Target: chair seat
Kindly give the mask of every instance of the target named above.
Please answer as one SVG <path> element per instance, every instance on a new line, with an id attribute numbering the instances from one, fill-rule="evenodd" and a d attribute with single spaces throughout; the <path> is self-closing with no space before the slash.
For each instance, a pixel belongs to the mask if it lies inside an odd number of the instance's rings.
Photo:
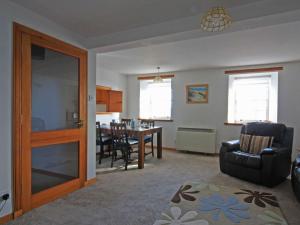
<path id="1" fill-rule="evenodd" d="M 228 152 L 230 153 L 226 154 L 227 161 L 233 164 L 240 165 L 246 167 L 257 169 L 260 169 L 261 167 L 261 159 L 260 155 L 256 155 L 247 153 L 240 151 L 235 151 L 231 152 Z"/>
<path id="2" fill-rule="evenodd" d="M 139 143 L 138 140 L 137 140 L 133 138 L 128 138 L 128 141 L 129 145 L 135 145 Z"/>
<path id="3" fill-rule="evenodd" d="M 152 140 L 152 135 L 147 135 L 145 136 L 144 137 L 144 142 L 147 143 L 151 142 Z M 135 140 L 138 141 L 138 137 L 132 137 L 134 138 L 130 138 Z"/>
<path id="4" fill-rule="evenodd" d="M 133 138 L 128 138 L 128 143 L 129 145 L 135 145 L 139 143 L 136 139 L 133 139 Z M 126 142 L 124 141 L 124 142 Z M 124 144 L 125 144 L 125 143 Z"/>
<path id="5" fill-rule="evenodd" d="M 103 136 L 102 139 L 102 145 L 107 145 L 111 144 L 112 140 L 111 137 L 107 136 Z M 98 141 L 97 139 L 96 144 L 99 145 L 101 144 L 99 139 Z"/>

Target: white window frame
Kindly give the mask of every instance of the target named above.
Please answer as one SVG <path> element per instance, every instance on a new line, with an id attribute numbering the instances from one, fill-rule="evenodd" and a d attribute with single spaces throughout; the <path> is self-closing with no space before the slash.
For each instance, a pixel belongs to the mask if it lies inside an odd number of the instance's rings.
<path id="1" fill-rule="evenodd" d="M 240 121 L 236 121 L 235 118 L 235 104 L 234 81 L 238 79 L 243 79 L 259 77 L 271 77 L 270 81 L 271 81 L 270 85 L 269 94 L 269 102 L 268 109 L 269 113 L 267 121 L 273 122 L 277 122 L 278 116 L 278 72 L 264 72 L 260 73 L 240 74 L 233 75 L 229 75 L 228 96 L 228 111 L 227 122 L 230 123 L 234 123 L 253 122 L 251 121 L 246 121 L 248 120 Z"/>
<path id="2" fill-rule="evenodd" d="M 151 80 L 140 80 L 139 85 L 139 118 L 142 119 L 151 119 L 161 121 L 171 121 L 173 117 L 173 78 L 163 78 L 163 80 L 170 80 L 171 84 L 171 101 L 170 105 L 171 103 L 170 114 L 170 118 L 158 117 L 151 117 L 147 118 L 146 116 L 146 118 L 142 115 L 141 114 L 141 82 L 142 82 L 146 81 L 151 82 Z"/>

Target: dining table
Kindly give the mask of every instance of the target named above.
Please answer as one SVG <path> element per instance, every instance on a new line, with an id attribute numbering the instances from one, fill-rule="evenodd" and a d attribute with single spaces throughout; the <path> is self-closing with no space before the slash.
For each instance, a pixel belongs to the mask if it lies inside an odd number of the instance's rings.
<path id="1" fill-rule="evenodd" d="M 136 137 L 138 140 L 138 166 L 139 170 L 144 168 L 145 154 L 145 144 L 144 140 L 146 135 L 158 134 L 157 135 L 157 147 L 156 145 L 157 151 L 157 158 L 160 159 L 162 158 L 162 127 L 160 126 L 152 126 L 148 127 L 144 126 L 134 126 L 136 127 L 127 126 L 126 128 L 128 133 L 128 137 Z M 101 131 L 106 134 L 111 134 L 111 130 L 110 126 L 111 125 L 103 124 L 99 127 L 101 127 Z"/>

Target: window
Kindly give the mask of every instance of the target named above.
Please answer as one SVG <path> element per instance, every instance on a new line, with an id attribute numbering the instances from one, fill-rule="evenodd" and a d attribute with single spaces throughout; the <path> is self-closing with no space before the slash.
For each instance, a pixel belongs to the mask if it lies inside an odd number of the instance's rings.
<path id="1" fill-rule="evenodd" d="M 140 80 L 140 118 L 147 119 L 151 119 L 170 120 L 171 118 L 172 95 L 172 79 L 163 79 L 163 83 L 154 83 L 153 80 Z"/>
<path id="2" fill-rule="evenodd" d="M 229 75 L 229 82 L 228 105 L 228 123 L 237 123 L 255 121 L 266 121 L 277 122 L 277 112 L 278 90 L 278 72 L 273 72 L 271 73 L 241 74 L 233 75 Z"/>

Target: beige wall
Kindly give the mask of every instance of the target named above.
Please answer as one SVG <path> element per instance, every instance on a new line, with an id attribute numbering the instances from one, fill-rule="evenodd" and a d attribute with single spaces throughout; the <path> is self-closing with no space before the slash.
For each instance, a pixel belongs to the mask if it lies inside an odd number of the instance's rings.
<path id="1" fill-rule="evenodd" d="M 111 87 L 114 90 L 119 90 L 123 92 L 123 109 L 122 113 L 115 113 L 107 115 L 97 115 L 96 120 L 101 122 L 102 123 L 109 123 L 113 119 L 119 120 L 119 119 L 124 117 L 125 119 L 127 116 L 127 78 L 126 76 L 103 68 L 101 62 L 101 56 L 99 53 L 97 56 L 96 77 L 96 84 L 98 85 Z"/>
<path id="2" fill-rule="evenodd" d="M 176 72 L 175 75 L 173 89 L 173 122 L 164 122 L 158 123 L 164 127 L 163 132 L 163 145 L 169 147 L 175 147 L 176 132 L 177 126 L 192 126 L 209 128 L 213 128 L 217 129 L 217 145 L 219 150 L 221 142 L 225 140 L 235 139 L 239 137 L 240 127 L 234 126 L 225 126 L 224 123 L 227 118 L 227 103 L 228 79 L 224 72 L 225 69 L 214 69 Z M 279 65 L 284 66 L 284 70 L 279 73 L 279 88 L 278 121 L 295 128 L 294 145 L 294 151 L 293 155 L 295 158 L 296 152 L 295 147 L 300 145 L 299 131 L 300 127 L 300 89 L 298 86 L 300 83 L 300 61 L 293 63 L 284 63 Z M 189 84 L 200 84 L 203 83 L 209 83 L 209 104 L 186 104 L 185 95 L 185 86 Z M 128 76 L 128 116 L 137 118 L 139 111 L 139 83 L 136 76 Z"/>

